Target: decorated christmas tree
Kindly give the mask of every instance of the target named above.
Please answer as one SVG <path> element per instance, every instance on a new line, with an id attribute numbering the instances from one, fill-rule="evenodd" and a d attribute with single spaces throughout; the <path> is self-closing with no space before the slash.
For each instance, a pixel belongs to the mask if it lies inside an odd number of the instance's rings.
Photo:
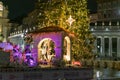
<path id="1" fill-rule="evenodd" d="M 76 59 L 77 60 L 84 58 L 85 59 L 92 58 L 93 54 L 92 49 L 93 51 L 94 45 L 93 47 L 94 38 L 89 30 L 89 21 L 88 12 L 89 14 L 87 7 L 87 0 L 39 0 L 36 4 L 36 8 L 35 12 L 39 13 L 38 14 L 37 19 L 36 19 L 38 23 L 39 27 L 39 28 L 53 26 L 57 27 L 56 26 L 64 28 L 64 29 L 70 31 L 68 32 L 74 33 L 75 37 L 76 38 L 72 39 L 72 58 Z"/>

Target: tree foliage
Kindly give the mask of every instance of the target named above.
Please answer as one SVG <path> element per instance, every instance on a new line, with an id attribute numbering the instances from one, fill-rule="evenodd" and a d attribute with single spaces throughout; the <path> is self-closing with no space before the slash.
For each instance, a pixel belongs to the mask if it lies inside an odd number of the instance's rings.
<path id="1" fill-rule="evenodd" d="M 75 34 L 75 38 L 73 39 L 72 40 L 72 54 L 73 58 L 79 60 L 77 59 L 86 58 L 91 58 L 92 56 L 92 51 L 94 47 L 93 46 L 94 39 L 90 31 L 89 30 L 89 20 L 87 6 L 87 0 L 39 0 L 37 4 L 36 5 L 36 9 L 38 12 L 39 13 L 37 17 L 38 17 L 38 26 L 39 24 L 40 28 L 43 27 L 54 26 L 58 26 L 68 30 L 69 31 Z M 75 20 L 70 26 L 69 24 L 66 20 L 68 19 L 71 14 L 72 18 Z"/>

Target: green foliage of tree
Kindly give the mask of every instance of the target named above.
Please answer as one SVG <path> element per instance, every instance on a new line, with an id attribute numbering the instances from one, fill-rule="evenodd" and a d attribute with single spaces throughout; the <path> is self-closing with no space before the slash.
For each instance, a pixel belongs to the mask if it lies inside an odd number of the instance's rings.
<path id="1" fill-rule="evenodd" d="M 39 0 L 37 4 L 36 3 L 36 8 L 38 12 L 39 13 L 37 17 L 39 18 L 37 19 L 39 23 L 37 24 L 41 27 L 39 28 L 43 27 L 54 26 L 58 26 L 63 28 L 75 34 L 75 38 L 72 39 L 72 55 L 74 59 L 78 60 L 82 58 L 86 58 L 87 59 L 92 57 L 93 55 L 92 56 L 92 51 L 94 47 L 93 46 L 94 38 L 89 30 L 89 20 L 88 13 L 89 13 L 87 9 L 87 0 Z M 76 20 L 71 24 L 73 25 L 69 25 L 69 24 L 66 20 L 68 19 L 70 15 L 71 15 L 74 20 Z"/>

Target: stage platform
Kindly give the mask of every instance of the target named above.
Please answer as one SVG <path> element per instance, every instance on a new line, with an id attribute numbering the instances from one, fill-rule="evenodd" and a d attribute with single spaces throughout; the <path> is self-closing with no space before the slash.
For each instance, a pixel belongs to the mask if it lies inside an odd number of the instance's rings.
<path id="1" fill-rule="evenodd" d="M 37 68 L 39 67 L 35 68 L 31 68 L 27 67 L 23 68 L 24 67 L 20 67 L 12 68 L 14 67 L 9 68 L 11 67 L 7 68 L 3 67 L 4 68 L 0 68 L 0 80 L 92 80 L 93 78 L 93 69 L 91 68 L 74 68 L 70 67 L 62 68 Z"/>

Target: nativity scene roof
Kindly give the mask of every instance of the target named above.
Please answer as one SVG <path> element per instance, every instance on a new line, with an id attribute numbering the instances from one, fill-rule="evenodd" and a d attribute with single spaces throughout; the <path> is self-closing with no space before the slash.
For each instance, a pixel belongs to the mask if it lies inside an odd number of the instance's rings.
<path id="1" fill-rule="evenodd" d="M 63 31 L 68 32 L 68 31 L 60 27 L 56 26 L 48 26 L 50 27 L 46 27 L 39 29 L 37 29 L 31 32 L 31 33 L 35 33 L 48 32 L 58 32 Z"/>

